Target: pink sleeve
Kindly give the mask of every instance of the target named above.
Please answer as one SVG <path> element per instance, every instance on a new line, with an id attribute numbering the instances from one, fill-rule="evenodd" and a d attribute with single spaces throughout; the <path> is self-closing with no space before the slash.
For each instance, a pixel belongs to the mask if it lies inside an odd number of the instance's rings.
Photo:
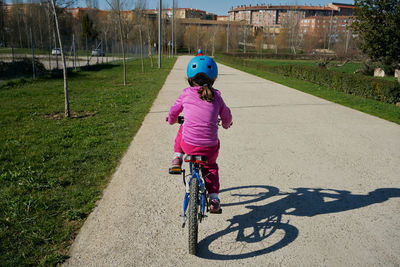
<path id="1" fill-rule="evenodd" d="M 230 109 L 227 107 L 222 98 L 220 94 L 220 92 L 218 92 L 218 94 L 220 102 L 220 108 L 219 115 L 221 119 L 223 129 L 228 129 L 230 126 L 232 121 L 232 117 Z"/>
<path id="2" fill-rule="evenodd" d="M 172 125 L 173 124 L 177 122 L 177 119 L 180 113 L 182 112 L 183 108 L 182 98 L 183 93 L 182 93 L 171 107 L 169 112 L 168 119 L 168 123 Z"/>

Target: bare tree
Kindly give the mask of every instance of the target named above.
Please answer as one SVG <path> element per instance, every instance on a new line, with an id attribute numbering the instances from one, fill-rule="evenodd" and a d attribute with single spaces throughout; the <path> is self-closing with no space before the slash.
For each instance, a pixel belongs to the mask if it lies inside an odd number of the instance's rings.
<path id="1" fill-rule="evenodd" d="M 51 2 L 52 9 L 54 16 L 54 20 L 56 28 L 58 39 L 59 44 L 61 52 L 62 61 L 63 65 L 64 88 L 65 104 L 65 115 L 66 117 L 70 117 L 69 97 L 68 92 L 68 82 L 66 64 L 64 50 L 60 32 L 59 21 L 57 13 L 56 4 L 55 0 L 50 0 Z"/>
<path id="2" fill-rule="evenodd" d="M 215 50 L 215 45 L 216 37 L 218 30 L 218 26 L 216 25 L 214 26 L 212 26 L 211 34 L 212 46 L 212 51 L 211 55 L 214 56 Z"/>
<path id="3" fill-rule="evenodd" d="M 255 47 L 258 52 L 259 53 L 261 54 L 264 47 L 264 33 L 262 29 L 258 30 L 257 30 L 255 34 Z"/>
<path id="4" fill-rule="evenodd" d="M 281 28 L 279 34 L 275 37 L 275 41 L 274 39 L 277 48 L 282 49 L 287 49 L 289 44 L 288 39 L 289 41 L 289 33 L 288 29 L 284 28 Z"/>
<path id="5" fill-rule="evenodd" d="M 119 35 L 121 46 L 122 53 L 123 57 L 123 84 L 126 85 L 126 64 L 125 45 L 125 41 L 126 37 L 125 32 L 123 26 L 123 20 L 122 11 L 125 3 L 123 1 L 119 0 L 111 0 L 111 2 L 107 0 L 106 1 L 112 10 L 114 14 L 114 16 L 117 21 L 118 26 L 119 30 Z"/>
<path id="6" fill-rule="evenodd" d="M 4 45 L 5 43 L 5 26 L 6 14 L 4 6 L 4 4 L 3 0 L 0 0 L 0 45 Z"/>
<path id="7" fill-rule="evenodd" d="M 155 40 L 155 30 L 156 28 L 155 21 L 151 21 L 147 16 L 146 18 L 146 29 L 148 42 L 150 61 L 151 61 L 151 65 L 152 69 L 154 67 L 153 54 L 153 43 L 157 43 L 156 42 L 152 42 L 152 40 Z"/>
<path id="8" fill-rule="evenodd" d="M 142 72 L 144 72 L 144 67 L 143 48 L 143 11 L 145 8 L 145 0 L 138 0 L 136 8 L 136 22 L 139 33 L 140 50 L 140 54 L 141 62 Z"/>
<path id="9" fill-rule="evenodd" d="M 286 15 L 282 17 L 281 27 L 281 31 L 278 38 L 280 47 L 286 47 L 291 50 L 293 54 L 296 54 L 302 43 L 303 39 L 300 33 L 300 29 L 301 11 L 300 13 L 296 7 L 294 10 L 289 10 Z M 287 45 L 284 45 L 282 41 L 287 41 Z"/>
<path id="10" fill-rule="evenodd" d="M 13 23 L 10 25 L 14 24 L 15 26 L 16 24 L 18 33 L 19 40 L 19 44 L 22 49 L 23 47 L 22 33 L 23 15 L 23 11 L 20 4 L 15 0 L 13 0 L 13 3 L 12 12 L 14 15 L 13 17 L 15 18 L 16 22 L 15 24 Z"/>
<path id="11" fill-rule="evenodd" d="M 188 25 L 185 30 L 184 41 L 185 45 L 188 49 L 189 50 L 189 54 L 195 49 L 196 45 L 196 39 L 194 38 L 196 34 L 197 30 L 195 25 Z"/>

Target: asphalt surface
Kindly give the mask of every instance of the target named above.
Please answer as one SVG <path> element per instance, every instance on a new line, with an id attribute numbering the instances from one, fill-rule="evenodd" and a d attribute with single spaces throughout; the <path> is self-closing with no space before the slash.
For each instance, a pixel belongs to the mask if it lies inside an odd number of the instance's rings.
<path id="1" fill-rule="evenodd" d="M 182 229 L 181 209 L 185 189 L 180 176 L 169 176 L 168 170 L 173 154 L 173 141 L 179 126 L 171 126 L 164 122 L 170 106 L 187 85 L 184 77 L 189 57 L 180 57 L 121 162 L 98 205 L 88 218 L 72 246 L 67 266 L 268 266 L 400 266 L 400 126 L 396 124 L 359 112 L 219 64 L 220 75 L 215 85 L 232 111 L 235 125 L 229 130 L 220 129 L 221 150 L 219 158 L 221 189 L 222 215 L 211 214 L 199 227 L 199 252 L 197 256 L 188 255 L 187 228 Z"/>
<path id="2" fill-rule="evenodd" d="M 48 55 L 34 55 L 44 66 L 47 70 L 54 69 L 59 68 L 57 69 L 62 69 L 62 58 L 59 54 L 56 60 L 56 55 L 51 55 L 50 60 Z M 74 57 L 66 55 L 66 64 L 67 68 L 78 67 L 83 66 L 87 66 L 87 56 L 77 56 L 74 66 Z M 111 62 L 120 59 L 115 57 L 98 57 L 89 55 L 89 65 L 93 65 Z M 0 61 L 7 62 L 12 62 L 13 58 L 12 59 L 12 54 L 0 54 Z M 31 55 L 27 54 L 26 55 L 22 54 L 15 54 L 15 60 L 27 57 L 27 58 L 31 59 Z M 57 61 L 58 59 L 58 68 L 57 65 Z"/>

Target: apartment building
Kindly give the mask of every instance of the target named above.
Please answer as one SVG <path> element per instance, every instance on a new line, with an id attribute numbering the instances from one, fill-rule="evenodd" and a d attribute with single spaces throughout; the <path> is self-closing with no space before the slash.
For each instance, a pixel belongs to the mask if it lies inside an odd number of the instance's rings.
<path id="1" fill-rule="evenodd" d="M 280 28 L 285 27 L 285 24 L 301 21 L 303 29 L 303 31 L 308 31 L 312 30 L 314 24 L 314 29 L 317 27 L 319 19 L 323 25 L 322 21 L 325 21 L 325 18 L 337 17 L 337 16 L 349 18 L 353 15 L 354 6 L 352 5 L 337 3 L 331 3 L 325 6 L 309 6 L 287 5 L 266 5 L 246 6 L 244 5 L 233 8 L 228 12 L 228 17 L 230 21 L 243 21 L 255 28 L 262 28 L 275 29 L 279 31 Z"/>
<path id="2" fill-rule="evenodd" d="M 197 9 L 187 8 L 176 8 L 175 11 L 175 18 L 178 19 L 191 19 L 212 20 L 217 20 L 217 15 L 210 13 L 205 12 L 207 11 Z M 158 9 L 147 9 L 149 10 L 144 10 L 144 14 L 148 15 L 149 17 L 156 16 L 157 16 L 158 12 Z M 173 10 L 174 9 L 163 9 L 162 12 L 163 17 L 172 18 Z"/>
<path id="3" fill-rule="evenodd" d="M 348 30 L 353 21 L 353 17 L 349 16 L 314 16 L 305 18 L 300 21 L 300 33 L 306 34 L 311 32 L 328 31 L 333 34 L 337 34 L 347 33 Z"/>

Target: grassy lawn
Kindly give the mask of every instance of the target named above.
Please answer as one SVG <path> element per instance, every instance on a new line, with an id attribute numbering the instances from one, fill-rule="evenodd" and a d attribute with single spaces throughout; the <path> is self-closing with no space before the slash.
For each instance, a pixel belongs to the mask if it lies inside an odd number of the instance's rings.
<path id="1" fill-rule="evenodd" d="M 258 76 L 290 87 L 325 99 L 366 113 L 400 124 L 400 107 L 393 104 L 389 104 L 378 101 L 357 96 L 351 95 L 305 81 L 292 78 L 277 74 L 259 70 L 251 67 L 247 67 L 237 64 L 233 64 L 221 61 L 219 62 L 235 68 Z M 276 62 L 276 60 L 272 60 Z"/>
<path id="2" fill-rule="evenodd" d="M 32 50 L 28 48 L 14 48 L 14 54 L 21 54 L 25 55 L 26 54 L 27 56 L 31 56 L 32 52 Z M 12 48 L 0 48 L 0 54 L 12 54 Z M 35 49 L 35 55 L 39 55 L 48 54 L 48 50 L 44 49 Z"/>
<path id="3" fill-rule="evenodd" d="M 122 67 L 118 65 L 109 65 L 96 71 L 79 71 L 70 75 L 70 106 L 75 118 L 65 119 L 59 116 L 64 110 L 63 79 L 43 79 L 0 89 L 0 123 L 2 131 L 0 138 L 0 266 L 43 265 L 54 265 L 65 260 L 69 248 L 77 233 L 107 184 L 119 161 L 144 119 L 176 59 L 165 59 L 162 70 L 150 69 L 150 63 L 146 60 L 146 73 L 141 73 L 140 61 L 129 61 L 127 67 L 128 86 L 122 86 Z"/>

